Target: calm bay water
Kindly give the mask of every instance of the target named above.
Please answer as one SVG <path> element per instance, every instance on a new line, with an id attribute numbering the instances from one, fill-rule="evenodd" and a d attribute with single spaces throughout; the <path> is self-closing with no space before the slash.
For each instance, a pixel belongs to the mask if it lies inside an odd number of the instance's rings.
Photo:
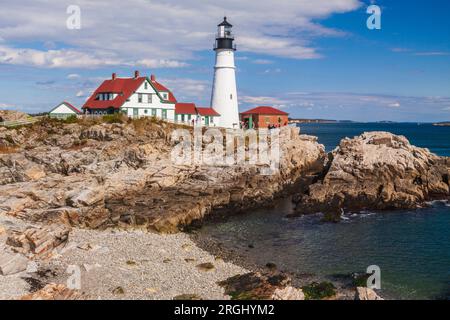
<path id="1" fill-rule="evenodd" d="M 434 202 L 430 208 L 408 211 L 356 214 L 347 214 L 343 222 L 336 224 L 320 222 L 320 215 L 313 215 L 290 219 L 284 217 L 293 209 L 290 200 L 285 199 L 278 202 L 274 209 L 262 209 L 245 215 L 231 216 L 225 222 L 206 224 L 200 232 L 221 242 L 226 247 L 245 251 L 249 259 L 264 266 L 267 262 L 274 262 L 283 270 L 300 273 L 310 273 L 326 277 L 338 274 L 346 274 L 365 271 L 367 266 L 375 264 L 381 268 L 382 292 L 385 296 L 406 299 L 450 299 L 450 205 L 446 202 Z M 319 136 L 319 142 L 326 145 L 327 150 L 332 150 L 344 136 L 353 137 L 365 131 L 388 131 L 406 136 L 412 144 L 427 148 L 440 155 L 450 156 L 450 127 L 435 127 L 431 125 L 403 124 L 346 124 L 313 124 L 301 125 L 302 133 Z M 248 244 L 254 245 L 255 249 L 248 250 Z"/>

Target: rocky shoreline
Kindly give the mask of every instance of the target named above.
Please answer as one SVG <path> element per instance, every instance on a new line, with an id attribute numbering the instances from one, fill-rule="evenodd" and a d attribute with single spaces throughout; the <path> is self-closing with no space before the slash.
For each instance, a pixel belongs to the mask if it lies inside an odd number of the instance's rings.
<path id="1" fill-rule="evenodd" d="M 412 146 L 406 138 L 385 132 L 367 132 L 358 137 L 343 139 L 337 148 L 331 153 L 319 180 L 315 183 L 311 184 L 305 192 L 296 194 L 296 213 L 292 216 L 319 212 L 326 213 L 331 220 L 339 220 L 340 215 L 344 212 L 359 212 L 365 210 L 387 210 L 420 208 L 428 201 L 450 199 L 450 158 L 436 156 L 427 149 Z"/>
<path id="2" fill-rule="evenodd" d="M 32 290 L 30 299 L 52 296 L 60 298 L 75 297 L 62 286 L 69 279 L 64 269 L 71 265 L 82 266 L 83 271 L 89 276 L 83 298 L 104 298 L 169 299 L 197 295 L 204 299 L 227 298 L 217 282 L 249 271 L 229 263 L 225 263 L 196 247 L 185 234 L 158 235 L 177 232 L 215 210 L 223 210 L 231 213 L 268 204 L 288 187 L 295 187 L 299 180 L 311 180 L 316 170 L 320 170 L 325 153 L 314 137 L 300 136 L 297 128 L 283 128 L 280 147 L 282 156 L 279 173 L 269 176 L 260 175 L 263 165 L 222 167 L 180 166 L 172 164 L 169 153 L 174 145 L 169 136 L 177 126 L 149 119 L 130 120 L 106 123 L 97 119 L 67 123 L 51 120 L 45 120 L 30 127 L 0 130 L 0 217 L 4 217 L 1 254 L 4 284 L 17 288 L 22 295 Z M 153 295 L 145 294 L 146 290 L 138 285 L 143 271 L 148 270 L 162 270 L 152 281 L 144 281 Z M 10 288 L 2 288 L 6 299 L 21 296 Z M 133 259 L 122 261 L 132 252 L 137 252 Z M 182 254 L 187 247 L 192 248 L 192 254 Z M 102 248 L 107 248 L 109 253 L 102 257 Z M 118 261 L 109 261 L 110 256 L 116 256 Z M 187 291 L 190 287 L 198 289 L 193 292 Z M 104 270 L 116 270 L 112 275 Z M 100 275 L 110 275 L 109 281 Z M 134 292 L 132 288 L 141 288 L 140 292 Z M 166 252 L 173 257 L 164 258 Z"/>
<path id="3" fill-rule="evenodd" d="M 171 162 L 170 153 L 175 144 L 170 138 L 172 130 L 179 126 L 149 119 L 104 121 L 93 119 L 68 123 L 52 120 L 44 120 L 29 127 L 14 129 L 0 129 L 0 216 L 5 223 L 0 224 L 0 270 L 10 281 L 4 282 L 7 299 L 26 294 L 26 284 L 32 284 L 30 299 L 48 296 L 63 298 L 146 299 L 197 298 L 226 298 L 226 288 L 217 284 L 233 276 L 247 274 L 251 270 L 260 272 L 242 280 L 255 284 L 248 294 L 253 295 L 272 281 L 275 270 L 267 270 L 251 266 L 250 270 L 231 260 L 223 262 L 221 255 L 206 245 L 211 254 L 197 247 L 194 239 L 180 232 L 212 213 L 234 214 L 251 209 L 270 205 L 276 197 L 296 192 L 297 214 L 321 211 L 338 213 L 342 210 L 361 208 L 363 204 L 378 208 L 411 207 L 435 197 L 448 196 L 449 161 L 431 154 L 426 150 L 410 146 L 406 139 L 385 133 L 368 133 L 358 138 L 344 140 L 332 154 L 327 155 L 315 137 L 300 135 L 298 128 L 284 127 L 280 135 L 280 170 L 272 175 L 262 175 L 265 165 L 206 166 L 176 165 Z M 68 277 L 64 269 L 71 265 L 82 266 L 88 275 L 89 288 L 80 296 L 55 285 L 64 283 Z M 273 297 L 300 298 L 287 279 L 267 287 Z M 355 289 L 337 288 L 339 294 L 333 298 L 352 299 Z M 105 270 L 114 270 L 114 274 L 108 274 L 107 287 L 101 280 Z M 149 269 L 162 271 L 156 277 L 146 274 Z M 185 254 L 184 249 L 192 247 L 192 257 Z M 304 287 L 306 291 L 317 292 L 317 288 Z M 360 295 L 374 296 L 361 289 Z M 294 276 L 294 285 L 300 287 L 306 283 L 297 283 Z M 187 292 L 191 285 L 197 292 Z"/>
<path id="4" fill-rule="evenodd" d="M 280 147 L 282 155 L 280 169 L 276 174 L 265 176 L 260 174 L 265 166 L 253 165 L 240 165 L 220 167 L 210 166 L 174 165 L 169 157 L 174 143 L 169 139 L 175 125 L 153 122 L 147 119 L 138 119 L 129 123 L 99 124 L 84 123 L 66 124 L 55 123 L 51 121 L 37 124 L 30 128 L 22 128 L 18 130 L 4 130 L 0 132 L 0 143 L 7 152 L 0 154 L 0 200 L 3 204 L 0 208 L 1 212 L 30 221 L 61 222 L 76 226 L 91 228 L 124 227 L 138 227 L 165 233 L 173 233 L 217 209 L 224 208 L 229 211 L 237 211 L 268 204 L 276 195 L 285 191 L 286 187 L 295 185 L 301 177 L 313 177 L 316 171 L 321 170 L 325 154 L 323 146 L 313 137 L 299 135 L 298 128 L 285 127 L 281 132 Z"/>

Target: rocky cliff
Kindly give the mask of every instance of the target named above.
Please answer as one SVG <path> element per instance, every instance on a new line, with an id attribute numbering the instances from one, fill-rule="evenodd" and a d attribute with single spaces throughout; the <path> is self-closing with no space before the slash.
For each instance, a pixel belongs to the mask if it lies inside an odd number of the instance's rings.
<path id="1" fill-rule="evenodd" d="M 368 132 L 352 139 L 343 139 L 338 147 L 329 155 L 329 159 L 323 174 L 323 179 L 310 186 L 307 192 L 299 194 L 296 199 L 297 205 L 296 210 L 298 214 L 317 212 L 340 212 L 341 210 L 384 209 L 416 208 L 428 200 L 437 199 L 445 199 L 449 197 L 450 158 L 438 157 L 427 149 L 419 148 L 411 145 L 405 137 L 385 132 Z"/>
<path id="2" fill-rule="evenodd" d="M 211 166 L 175 165 L 170 161 L 170 152 L 174 144 L 170 138 L 175 125 L 144 119 L 108 123 L 87 120 L 69 124 L 50 120 L 46 120 L 32 126 L 18 129 L 0 129 L 0 212 L 32 221 L 53 222 L 63 222 L 67 224 L 92 228 L 102 228 L 110 226 L 137 226 L 162 232 L 174 232 L 216 209 L 235 211 L 267 204 L 288 186 L 295 184 L 303 177 L 307 179 L 312 174 L 321 170 L 325 155 L 323 146 L 318 144 L 315 138 L 299 135 L 298 129 L 287 127 L 282 130 L 280 140 L 281 160 L 279 172 L 273 175 L 261 175 L 262 165 L 239 165 L 220 167 Z"/>

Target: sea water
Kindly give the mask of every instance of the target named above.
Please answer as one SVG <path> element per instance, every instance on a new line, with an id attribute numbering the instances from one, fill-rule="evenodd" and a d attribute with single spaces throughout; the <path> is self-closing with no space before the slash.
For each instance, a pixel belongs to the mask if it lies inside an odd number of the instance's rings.
<path id="1" fill-rule="evenodd" d="M 346 213 L 341 223 L 322 223 L 320 215 L 313 215 L 296 218 L 285 218 L 292 209 L 290 199 L 283 199 L 272 209 L 262 209 L 243 215 L 231 216 L 225 221 L 206 224 L 200 231 L 203 235 L 213 238 L 232 250 L 241 250 L 253 262 L 264 265 L 268 262 L 275 262 L 280 269 L 301 274 L 308 273 L 327 278 L 358 272 L 364 272 L 369 265 L 378 265 L 381 270 L 381 295 L 402 299 L 450 299 L 450 206 L 448 202 L 432 202 L 429 208 L 414 210 L 383 212 Z M 302 133 L 318 136 L 321 143 L 325 144 L 328 151 L 334 149 L 342 137 L 352 137 L 367 131 L 388 131 L 406 136 L 412 144 L 428 148 L 439 155 L 450 156 L 450 127 L 436 127 L 429 124 L 376 124 L 339 123 L 335 124 L 313 124 L 301 125 Z M 248 249 L 250 243 L 254 248 Z"/>

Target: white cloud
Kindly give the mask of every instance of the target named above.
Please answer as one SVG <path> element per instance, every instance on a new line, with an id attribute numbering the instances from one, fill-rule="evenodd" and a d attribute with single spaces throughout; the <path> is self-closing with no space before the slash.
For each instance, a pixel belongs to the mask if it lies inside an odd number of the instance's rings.
<path id="1" fill-rule="evenodd" d="M 248 96 L 243 96 L 239 98 L 239 102 L 247 104 L 253 106 L 269 106 L 284 107 L 288 102 L 287 100 L 279 98 L 274 97 L 262 96 L 250 96 L 246 95 Z"/>
<path id="2" fill-rule="evenodd" d="M 175 60 L 157 59 L 143 59 L 138 61 L 134 64 L 141 66 L 149 68 L 174 68 L 185 67 L 189 65 L 186 63 Z"/>
<path id="3" fill-rule="evenodd" d="M 81 90 L 76 93 L 76 97 L 84 97 L 87 95 L 84 93 L 85 92 Z"/>
<path id="4" fill-rule="evenodd" d="M 239 0 L 231 0 L 224 2 L 197 0 L 168 0 L 154 1 L 128 0 L 124 11 L 122 0 L 100 1 L 77 0 L 81 10 L 82 26 L 80 30 L 67 30 L 66 25 L 66 9 L 70 2 L 66 1 L 25 0 L 20 2 L 13 0 L 4 0 L 0 14 L 0 33 L 3 39 L 0 59 L 2 63 L 20 64 L 43 67 L 68 67 L 89 68 L 110 65 L 121 65 L 140 64 L 150 67 L 184 67 L 189 60 L 193 58 L 196 51 L 211 49 L 216 26 L 225 12 L 234 25 L 238 50 L 280 57 L 299 59 L 312 59 L 322 57 L 319 51 L 311 42 L 315 37 L 326 36 L 340 36 L 343 32 L 319 25 L 318 21 L 333 14 L 353 11 L 363 4 L 357 0 L 286 0 L 281 4 L 276 0 L 243 1 Z M 26 43 L 43 43 L 46 49 L 26 48 Z M 18 42 L 24 49 L 15 48 Z M 53 44 L 59 44 L 57 50 Z"/>
<path id="5" fill-rule="evenodd" d="M 26 65 L 30 66 L 56 68 L 60 67 L 83 68 L 98 67 L 108 65 L 116 65 L 120 62 L 117 60 L 110 60 L 98 57 L 84 52 L 73 50 L 52 50 L 44 51 L 32 49 L 27 49 L 15 48 L 4 46 L 0 46 L 0 63 L 19 65 Z"/>
<path id="6" fill-rule="evenodd" d="M 382 120 L 405 121 L 436 121 L 441 120 L 447 117 L 447 111 L 450 111 L 450 97 L 425 97 L 403 96 L 376 94 L 368 94 L 333 92 L 290 92 L 288 93 L 277 93 L 275 97 L 270 97 L 250 99 L 245 98 L 241 101 L 251 105 L 258 104 L 268 104 L 280 102 L 287 108 L 293 117 L 325 118 L 342 120 L 347 119 L 361 121 L 378 121 Z"/>
<path id="7" fill-rule="evenodd" d="M 82 77 L 78 74 L 68 74 L 67 76 L 67 80 L 68 79 L 72 80 L 81 78 Z"/>
<path id="8" fill-rule="evenodd" d="M 264 74 L 272 74 L 281 73 L 282 70 L 280 68 L 277 68 L 273 69 L 268 69 L 264 70 Z"/>
<path id="9" fill-rule="evenodd" d="M 199 100 L 203 100 L 206 96 L 210 95 L 211 89 L 211 84 L 207 81 L 185 78 L 162 78 L 156 80 L 159 81 L 171 90 L 177 99 L 180 101 L 190 102 L 190 101 L 194 102 Z"/>
<path id="10" fill-rule="evenodd" d="M 0 109 L 12 108 L 10 107 L 12 106 L 5 103 L 0 103 Z"/>
<path id="11" fill-rule="evenodd" d="M 420 56 L 446 56 L 450 55 L 450 52 L 440 51 L 432 51 L 428 52 L 418 52 L 413 55 Z"/>
<path id="12" fill-rule="evenodd" d="M 252 61 L 252 63 L 257 64 L 266 65 L 275 63 L 271 60 L 265 59 L 256 59 Z"/>
<path id="13" fill-rule="evenodd" d="M 163 59 L 144 59 L 137 61 L 132 61 L 128 62 L 124 60 L 114 59 L 105 59 L 99 56 L 79 51 L 71 50 L 52 50 L 44 51 L 32 49 L 22 49 L 0 46 L 0 63 L 4 63 L 16 65 L 25 65 L 39 67 L 57 68 L 61 67 L 80 68 L 91 68 L 105 66 L 115 66 L 120 65 L 139 66 L 151 68 L 175 68 L 188 66 L 188 64 L 180 61 Z M 78 74 L 71 74 L 66 78 L 71 79 L 79 78 Z"/>

